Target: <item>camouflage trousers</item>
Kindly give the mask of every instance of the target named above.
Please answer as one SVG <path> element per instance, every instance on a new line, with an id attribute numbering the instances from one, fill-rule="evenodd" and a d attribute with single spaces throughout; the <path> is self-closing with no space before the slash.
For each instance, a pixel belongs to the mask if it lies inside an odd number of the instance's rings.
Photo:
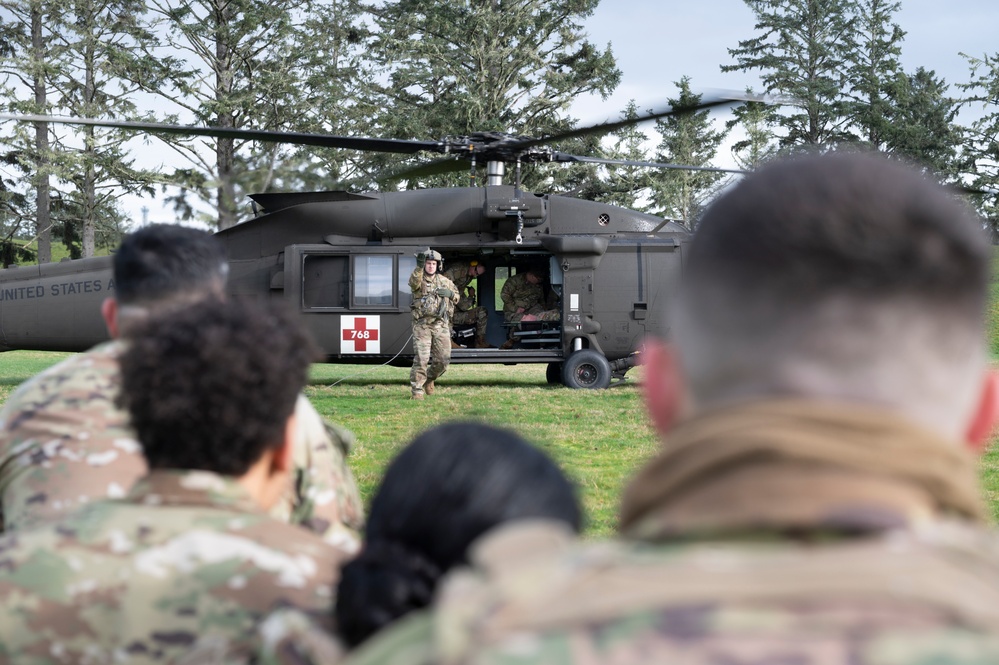
<path id="1" fill-rule="evenodd" d="M 537 321 L 558 321 L 561 317 L 560 311 L 556 309 L 546 310 L 540 305 L 534 305 L 523 312 L 511 314 L 508 319 L 509 322 L 518 322 L 522 320 L 525 315 L 530 314 L 536 317 Z"/>
<path id="2" fill-rule="evenodd" d="M 473 307 L 465 311 L 456 310 L 452 317 L 452 325 L 469 325 L 474 324 L 476 327 L 476 339 L 484 339 L 486 333 L 487 321 L 487 313 L 484 307 Z"/>
<path id="3" fill-rule="evenodd" d="M 450 363 L 451 340 L 450 335 L 450 325 L 448 321 L 431 317 L 415 320 L 413 326 L 413 336 L 414 358 L 410 376 L 411 386 L 413 394 L 422 394 L 426 383 L 435 380 L 445 372 Z"/>

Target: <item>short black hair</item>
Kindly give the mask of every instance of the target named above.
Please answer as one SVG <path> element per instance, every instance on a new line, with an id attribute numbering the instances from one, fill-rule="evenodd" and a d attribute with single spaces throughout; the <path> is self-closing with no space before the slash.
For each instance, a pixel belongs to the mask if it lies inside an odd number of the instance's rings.
<path id="1" fill-rule="evenodd" d="M 893 406 L 949 432 L 955 429 L 980 379 L 979 362 L 984 351 L 983 324 L 989 280 L 991 252 L 980 221 L 960 197 L 914 168 L 876 153 L 841 152 L 797 157 L 773 163 L 751 174 L 711 205 L 704 214 L 684 259 L 684 277 L 669 325 L 691 394 L 702 404 L 763 395 L 831 397 Z"/>
<path id="2" fill-rule="evenodd" d="M 335 606 L 339 633 L 353 646 L 402 615 L 430 604 L 439 576 L 454 566 L 467 561 L 468 548 L 475 539 L 497 525 L 514 519 L 545 518 L 561 521 L 577 532 L 581 529 L 582 516 L 573 485 L 549 457 L 511 431 L 473 422 L 458 422 L 435 427 L 420 435 L 392 461 L 374 498 L 366 528 L 366 542 L 360 556 L 343 568 Z"/>
<path id="3" fill-rule="evenodd" d="M 115 297 L 121 304 L 137 304 L 171 298 L 175 296 L 210 290 L 219 290 L 224 286 L 228 270 L 225 248 L 212 234 L 202 230 L 177 225 L 153 224 L 142 228 L 125 236 L 113 259 Z"/>
<path id="4" fill-rule="evenodd" d="M 183 308 L 153 313 L 129 343 L 121 358 L 122 386 L 119 401 L 128 410 L 150 468 L 204 470 L 237 477 L 247 472 L 267 448 L 281 443 L 286 423 L 306 378 L 310 362 L 317 358 L 316 346 L 301 325 L 282 306 L 258 304 L 236 298 L 229 301 L 207 298 Z"/>
<path id="5" fill-rule="evenodd" d="M 839 294 L 869 302 L 908 296 L 950 310 L 962 309 L 970 315 L 981 315 L 986 299 L 991 256 L 979 221 L 957 196 L 910 167 L 876 154 L 848 152 L 805 156 L 774 163 L 751 175 L 707 209 L 697 230 L 685 264 L 689 289 L 696 294 L 707 283 L 739 291 L 739 298 L 758 297 L 783 304 L 788 310 Z"/>

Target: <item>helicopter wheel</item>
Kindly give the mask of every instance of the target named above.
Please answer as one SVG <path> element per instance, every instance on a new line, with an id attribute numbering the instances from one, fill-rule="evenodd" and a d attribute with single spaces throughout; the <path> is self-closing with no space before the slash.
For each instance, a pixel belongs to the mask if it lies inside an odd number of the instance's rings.
<path id="1" fill-rule="evenodd" d="M 551 385 L 561 385 L 562 383 L 563 363 L 553 363 L 555 362 L 547 364 L 546 375 L 547 383 Z"/>
<path id="2" fill-rule="evenodd" d="M 600 353 L 591 349 L 584 349 L 572 353 L 564 364 L 562 372 L 562 381 L 567 388 L 578 389 L 600 389 L 607 388 L 610 384 L 612 372 L 608 360 Z"/>

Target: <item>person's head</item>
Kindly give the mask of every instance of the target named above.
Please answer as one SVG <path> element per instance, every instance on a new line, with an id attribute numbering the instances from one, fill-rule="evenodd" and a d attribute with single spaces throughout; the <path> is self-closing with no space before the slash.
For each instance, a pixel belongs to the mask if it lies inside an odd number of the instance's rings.
<path id="1" fill-rule="evenodd" d="M 525 273 L 525 278 L 530 284 L 536 285 L 540 283 L 541 279 L 540 275 L 540 271 L 536 268 L 529 268 Z"/>
<path id="2" fill-rule="evenodd" d="M 436 251 L 428 248 L 425 253 L 425 257 L 424 270 L 427 275 L 432 275 L 436 273 L 441 266 L 444 258 Z"/>
<path id="3" fill-rule="evenodd" d="M 467 275 L 474 278 L 474 277 L 481 276 L 485 271 L 485 267 L 473 261 L 467 268 Z"/>
<path id="4" fill-rule="evenodd" d="M 459 422 L 436 427 L 420 435 L 392 461 L 372 502 L 362 554 L 343 569 L 337 596 L 336 610 L 339 633 L 353 646 L 400 616 L 430 604 L 439 577 L 454 565 L 465 563 L 469 547 L 475 539 L 497 525 L 516 519 L 545 518 L 560 521 L 578 532 L 581 526 L 581 514 L 572 484 L 546 455 L 512 432 L 482 424 Z"/>
<path id="5" fill-rule="evenodd" d="M 299 323 L 283 309 L 239 300 L 224 301 L 209 298 L 179 309 L 154 312 L 130 342 L 121 358 L 122 387 L 119 401 L 128 411 L 150 469 L 204 470 L 241 479 L 263 507 L 269 507 L 284 489 L 291 460 L 295 402 L 306 378 L 309 365 L 317 356 L 315 345 Z"/>
<path id="6" fill-rule="evenodd" d="M 102 314 L 112 338 L 125 334 L 133 323 L 140 321 L 152 311 L 186 304 L 207 296 L 218 296 L 224 292 L 228 269 L 224 247 L 213 235 L 205 231 L 174 225 L 157 224 L 144 227 L 125 236 L 113 259 L 114 297 L 106 299 L 102 305 Z"/>
<path id="7" fill-rule="evenodd" d="M 955 195 L 912 169 L 873 154 L 845 154 L 799 157 L 772 164 L 750 175 L 707 209 L 685 258 L 683 286 L 671 313 L 673 349 L 653 342 L 649 347 L 647 397 L 652 417 L 663 431 L 680 415 L 682 401 L 696 409 L 761 397 L 799 397 L 862 403 L 885 407 L 951 437 L 979 437 L 988 433 L 995 393 L 987 374 L 983 324 L 990 255 L 979 221 Z"/>

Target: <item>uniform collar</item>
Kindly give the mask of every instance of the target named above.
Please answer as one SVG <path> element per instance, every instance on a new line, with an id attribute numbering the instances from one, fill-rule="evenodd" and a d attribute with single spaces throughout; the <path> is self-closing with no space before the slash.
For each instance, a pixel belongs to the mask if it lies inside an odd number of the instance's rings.
<path id="1" fill-rule="evenodd" d="M 234 478 L 203 470 L 154 470 L 139 480 L 129 493 L 126 500 L 131 503 L 155 506 L 188 506 L 225 507 L 245 512 L 259 513 L 264 511 Z"/>

